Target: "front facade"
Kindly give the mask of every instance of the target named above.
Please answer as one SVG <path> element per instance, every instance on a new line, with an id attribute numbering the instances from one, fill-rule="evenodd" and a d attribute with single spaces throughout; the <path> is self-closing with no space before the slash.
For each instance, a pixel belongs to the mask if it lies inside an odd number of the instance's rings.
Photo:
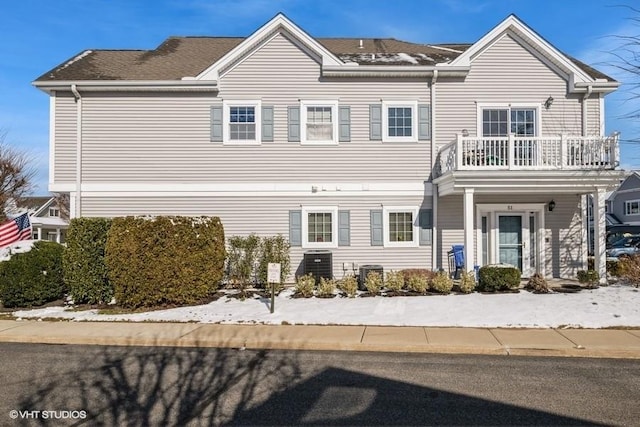
<path id="1" fill-rule="evenodd" d="M 172 215 L 215 215 L 221 218 L 227 236 L 284 234 L 291 243 L 293 274 L 304 273 L 303 254 L 316 250 L 330 250 L 337 279 L 363 265 L 382 265 L 386 271 L 407 268 L 448 268 L 447 253 L 453 244 L 463 244 L 467 268 L 494 263 L 513 263 L 527 276 L 537 271 L 549 277 L 570 277 L 586 266 L 586 196 L 593 193 L 600 209 L 596 209 L 598 268 L 604 269 L 604 194 L 619 181 L 617 135 L 604 136 L 604 95 L 616 89 L 618 83 L 561 53 L 512 15 L 472 45 L 421 45 L 389 39 L 315 39 L 280 14 L 246 38 L 170 38 L 154 51 L 86 51 L 39 78 L 34 84 L 50 95 L 51 121 L 50 190 L 71 195 L 71 216 Z"/>

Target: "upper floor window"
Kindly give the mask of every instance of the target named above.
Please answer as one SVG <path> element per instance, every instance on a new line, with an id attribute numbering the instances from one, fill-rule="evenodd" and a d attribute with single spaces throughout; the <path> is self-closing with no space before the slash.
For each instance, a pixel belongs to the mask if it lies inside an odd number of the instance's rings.
<path id="1" fill-rule="evenodd" d="M 49 210 L 49 217 L 59 217 L 60 215 L 60 211 L 58 208 L 50 207 Z"/>
<path id="2" fill-rule="evenodd" d="M 418 140 L 417 129 L 418 120 L 417 119 L 417 103 L 397 102 L 383 102 L 383 119 L 384 139 L 390 141 L 413 142 Z"/>
<path id="3" fill-rule="evenodd" d="M 523 107 L 508 107 L 504 108 L 498 107 L 482 107 L 481 124 L 482 136 L 486 137 L 499 136 L 506 136 L 509 134 L 513 134 L 517 136 L 535 136 L 537 133 L 537 118 L 538 112 L 537 108 Z"/>
<path id="4" fill-rule="evenodd" d="M 625 215 L 640 215 L 640 200 L 631 200 L 629 201 L 625 201 Z"/>
<path id="5" fill-rule="evenodd" d="M 301 142 L 312 144 L 338 144 L 338 139 L 337 102 L 331 101 L 319 101 L 307 102 L 303 101 L 301 104 Z"/>
<path id="6" fill-rule="evenodd" d="M 223 132 L 223 142 L 231 144 L 260 144 L 260 101 L 236 101 L 224 103 L 224 116 L 223 121 L 224 125 Z"/>

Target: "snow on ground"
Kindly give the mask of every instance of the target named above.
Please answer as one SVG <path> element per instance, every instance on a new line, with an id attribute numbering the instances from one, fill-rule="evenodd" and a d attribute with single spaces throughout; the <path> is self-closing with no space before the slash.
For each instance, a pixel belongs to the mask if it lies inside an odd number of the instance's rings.
<path id="1" fill-rule="evenodd" d="M 291 298 L 292 290 L 285 290 L 276 298 L 274 314 L 270 313 L 269 300 L 256 297 L 242 301 L 225 297 L 206 305 L 185 307 L 140 313 L 110 315 L 98 314 L 96 310 L 71 311 L 62 307 L 54 307 L 14 312 L 14 316 L 22 318 L 60 318 L 81 321 L 156 321 L 216 323 L 309 324 L 417 326 L 541 328 L 574 327 L 593 328 L 616 327 L 640 327 L 640 289 L 629 286 L 613 285 L 574 293 L 535 294 L 525 291 L 515 294 L 485 294 L 397 297 L 320 298 L 298 299 Z"/>
<path id="2" fill-rule="evenodd" d="M 13 254 L 27 252 L 32 249 L 33 245 L 36 240 L 22 240 L 13 243 L 7 246 L 0 249 L 0 262 L 9 260 Z"/>

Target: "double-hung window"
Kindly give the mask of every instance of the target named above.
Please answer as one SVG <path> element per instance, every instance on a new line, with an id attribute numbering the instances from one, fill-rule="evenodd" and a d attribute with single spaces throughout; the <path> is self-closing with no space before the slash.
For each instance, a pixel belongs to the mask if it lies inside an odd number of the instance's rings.
<path id="1" fill-rule="evenodd" d="M 410 142 L 418 141 L 418 133 L 417 102 L 383 102 L 383 123 L 384 139 L 389 141 Z"/>
<path id="2" fill-rule="evenodd" d="M 383 209 L 384 239 L 384 245 L 392 247 L 395 246 L 399 247 L 404 246 L 410 247 L 418 245 L 418 209 L 413 207 L 386 207 Z"/>
<path id="3" fill-rule="evenodd" d="M 302 210 L 302 243 L 304 247 L 317 248 L 334 247 L 338 247 L 338 211 L 337 207 L 304 207 Z"/>
<path id="4" fill-rule="evenodd" d="M 625 215 L 640 215 L 640 200 L 631 200 L 629 201 L 625 201 Z"/>
<path id="5" fill-rule="evenodd" d="M 338 144 L 338 137 L 337 102 L 333 101 L 303 101 L 301 104 L 301 142 L 311 144 Z"/>
<path id="6" fill-rule="evenodd" d="M 234 101 L 234 102 L 224 102 L 224 118 L 223 141 L 228 144 L 260 144 L 260 101 Z"/>
<path id="7" fill-rule="evenodd" d="M 49 210 L 49 217 L 60 217 L 60 211 L 58 208 L 50 207 Z"/>

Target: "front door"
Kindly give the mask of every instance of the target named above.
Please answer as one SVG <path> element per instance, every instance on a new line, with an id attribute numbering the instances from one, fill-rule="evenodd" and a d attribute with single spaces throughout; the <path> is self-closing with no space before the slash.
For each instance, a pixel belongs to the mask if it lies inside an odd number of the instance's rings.
<path id="1" fill-rule="evenodd" d="M 527 241 L 530 240 L 529 223 L 529 215 L 512 213 L 514 214 L 498 214 L 498 243 L 497 247 L 498 251 L 498 262 L 515 266 L 521 271 L 524 277 L 529 276 L 531 264 L 530 255 L 530 251 L 527 247 Z"/>

